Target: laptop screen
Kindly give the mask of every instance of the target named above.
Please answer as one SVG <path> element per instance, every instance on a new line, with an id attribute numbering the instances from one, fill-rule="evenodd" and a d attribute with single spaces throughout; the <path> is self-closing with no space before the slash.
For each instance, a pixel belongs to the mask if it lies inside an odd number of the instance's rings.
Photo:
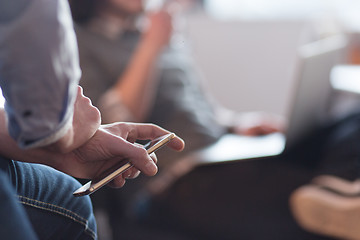
<path id="1" fill-rule="evenodd" d="M 331 102 L 330 101 L 332 90 L 330 82 L 330 74 L 331 70 L 335 65 L 343 63 L 346 51 L 347 41 L 343 35 L 336 35 L 314 42 L 302 46 L 299 50 L 299 57 L 298 72 L 293 91 L 292 101 L 289 106 L 288 117 L 289 120 L 286 135 L 286 148 L 290 147 L 297 142 L 312 132 L 327 121 L 329 116 L 328 113 Z"/>

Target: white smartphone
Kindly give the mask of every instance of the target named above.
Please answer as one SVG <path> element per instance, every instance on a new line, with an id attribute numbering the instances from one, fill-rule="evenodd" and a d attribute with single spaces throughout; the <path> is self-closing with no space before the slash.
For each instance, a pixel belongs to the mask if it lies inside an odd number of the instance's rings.
<path id="1" fill-rule="evenodd" d="M 133 166 L 129 161 L 125 160 L 120 162 L 104 172 L 98 177 L 90 181 L 75 191 L 73 195 L 77 197 L 91 194 L 99 189 L 104 186 L 118 176 Z M 150 154 L 161 148 L 161 147 L 165 145 L 169 142 L 176 136 L 173 132 L 153 140 L 143 146 L 147 149 L 148 154 Z"/>

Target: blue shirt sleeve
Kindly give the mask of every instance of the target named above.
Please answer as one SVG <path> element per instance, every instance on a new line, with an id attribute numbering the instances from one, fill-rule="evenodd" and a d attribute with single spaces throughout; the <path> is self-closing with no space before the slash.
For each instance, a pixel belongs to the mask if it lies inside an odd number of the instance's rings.
<path id="1" fill-rule="evenodd" d="M 27 148 L 42 146 L 52 143 L 62 137 L 71 126 L 78 82 L 81 74 L 78 57 L 78 51 L 70 11 L 67 0 L 6 0 L 1 2 L 0 12 L 0 32 L 0 83 L 5 99 L 5 109 L 7 113 L 9 133 L 17 142 L 20 147 Z"/>

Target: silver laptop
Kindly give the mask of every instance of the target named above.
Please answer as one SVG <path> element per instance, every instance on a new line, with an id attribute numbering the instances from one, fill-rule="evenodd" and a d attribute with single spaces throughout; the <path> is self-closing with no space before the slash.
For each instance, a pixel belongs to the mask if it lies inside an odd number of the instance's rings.
<path id="1" fill-rule="evenodd" d="M 264 136 L 255 137 L 243 136 L 228 134 L 222 137 L 218 142 L 211 146 L 194 154 L 192 158 L 198 163 L 202 164 L 245 159 L 249 159 L 279 155 L 296 144 L 326 121 L 332 91 L 329 78 L 331 70 L 335 65 L 340 64 L 343 60 L 346 52 L 347 40 L 343 35 L 336 35 L 302 46 L 299 50 L 298 70 L 297 77 L 293 89 L 292 100 L 289 104 L 287 120 L 288 120 L 287 129 L 285 133 L 277 133 Z"/>

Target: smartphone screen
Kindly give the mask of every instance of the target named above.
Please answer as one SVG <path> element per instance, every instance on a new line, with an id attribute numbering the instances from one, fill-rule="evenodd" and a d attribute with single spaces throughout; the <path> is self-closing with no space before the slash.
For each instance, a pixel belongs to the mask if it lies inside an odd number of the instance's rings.
<path id="1" fill-rule="evenodd" d="M 133 166 L 127 159 L 118 163 L 104 172 L 94 179 L 90 181 L 78 189 L 72 194 L 75 196 L 82 196 L 87 195 L 93 193 L 102 187 L 124 172 L 129 169 Z M 150 154 L 161 148 L 161 147 L 165 145 L 175 137 L 175 133 L 171 133 L 153 140 L 144 145 L 147 150 L 148 154 Z"/>

